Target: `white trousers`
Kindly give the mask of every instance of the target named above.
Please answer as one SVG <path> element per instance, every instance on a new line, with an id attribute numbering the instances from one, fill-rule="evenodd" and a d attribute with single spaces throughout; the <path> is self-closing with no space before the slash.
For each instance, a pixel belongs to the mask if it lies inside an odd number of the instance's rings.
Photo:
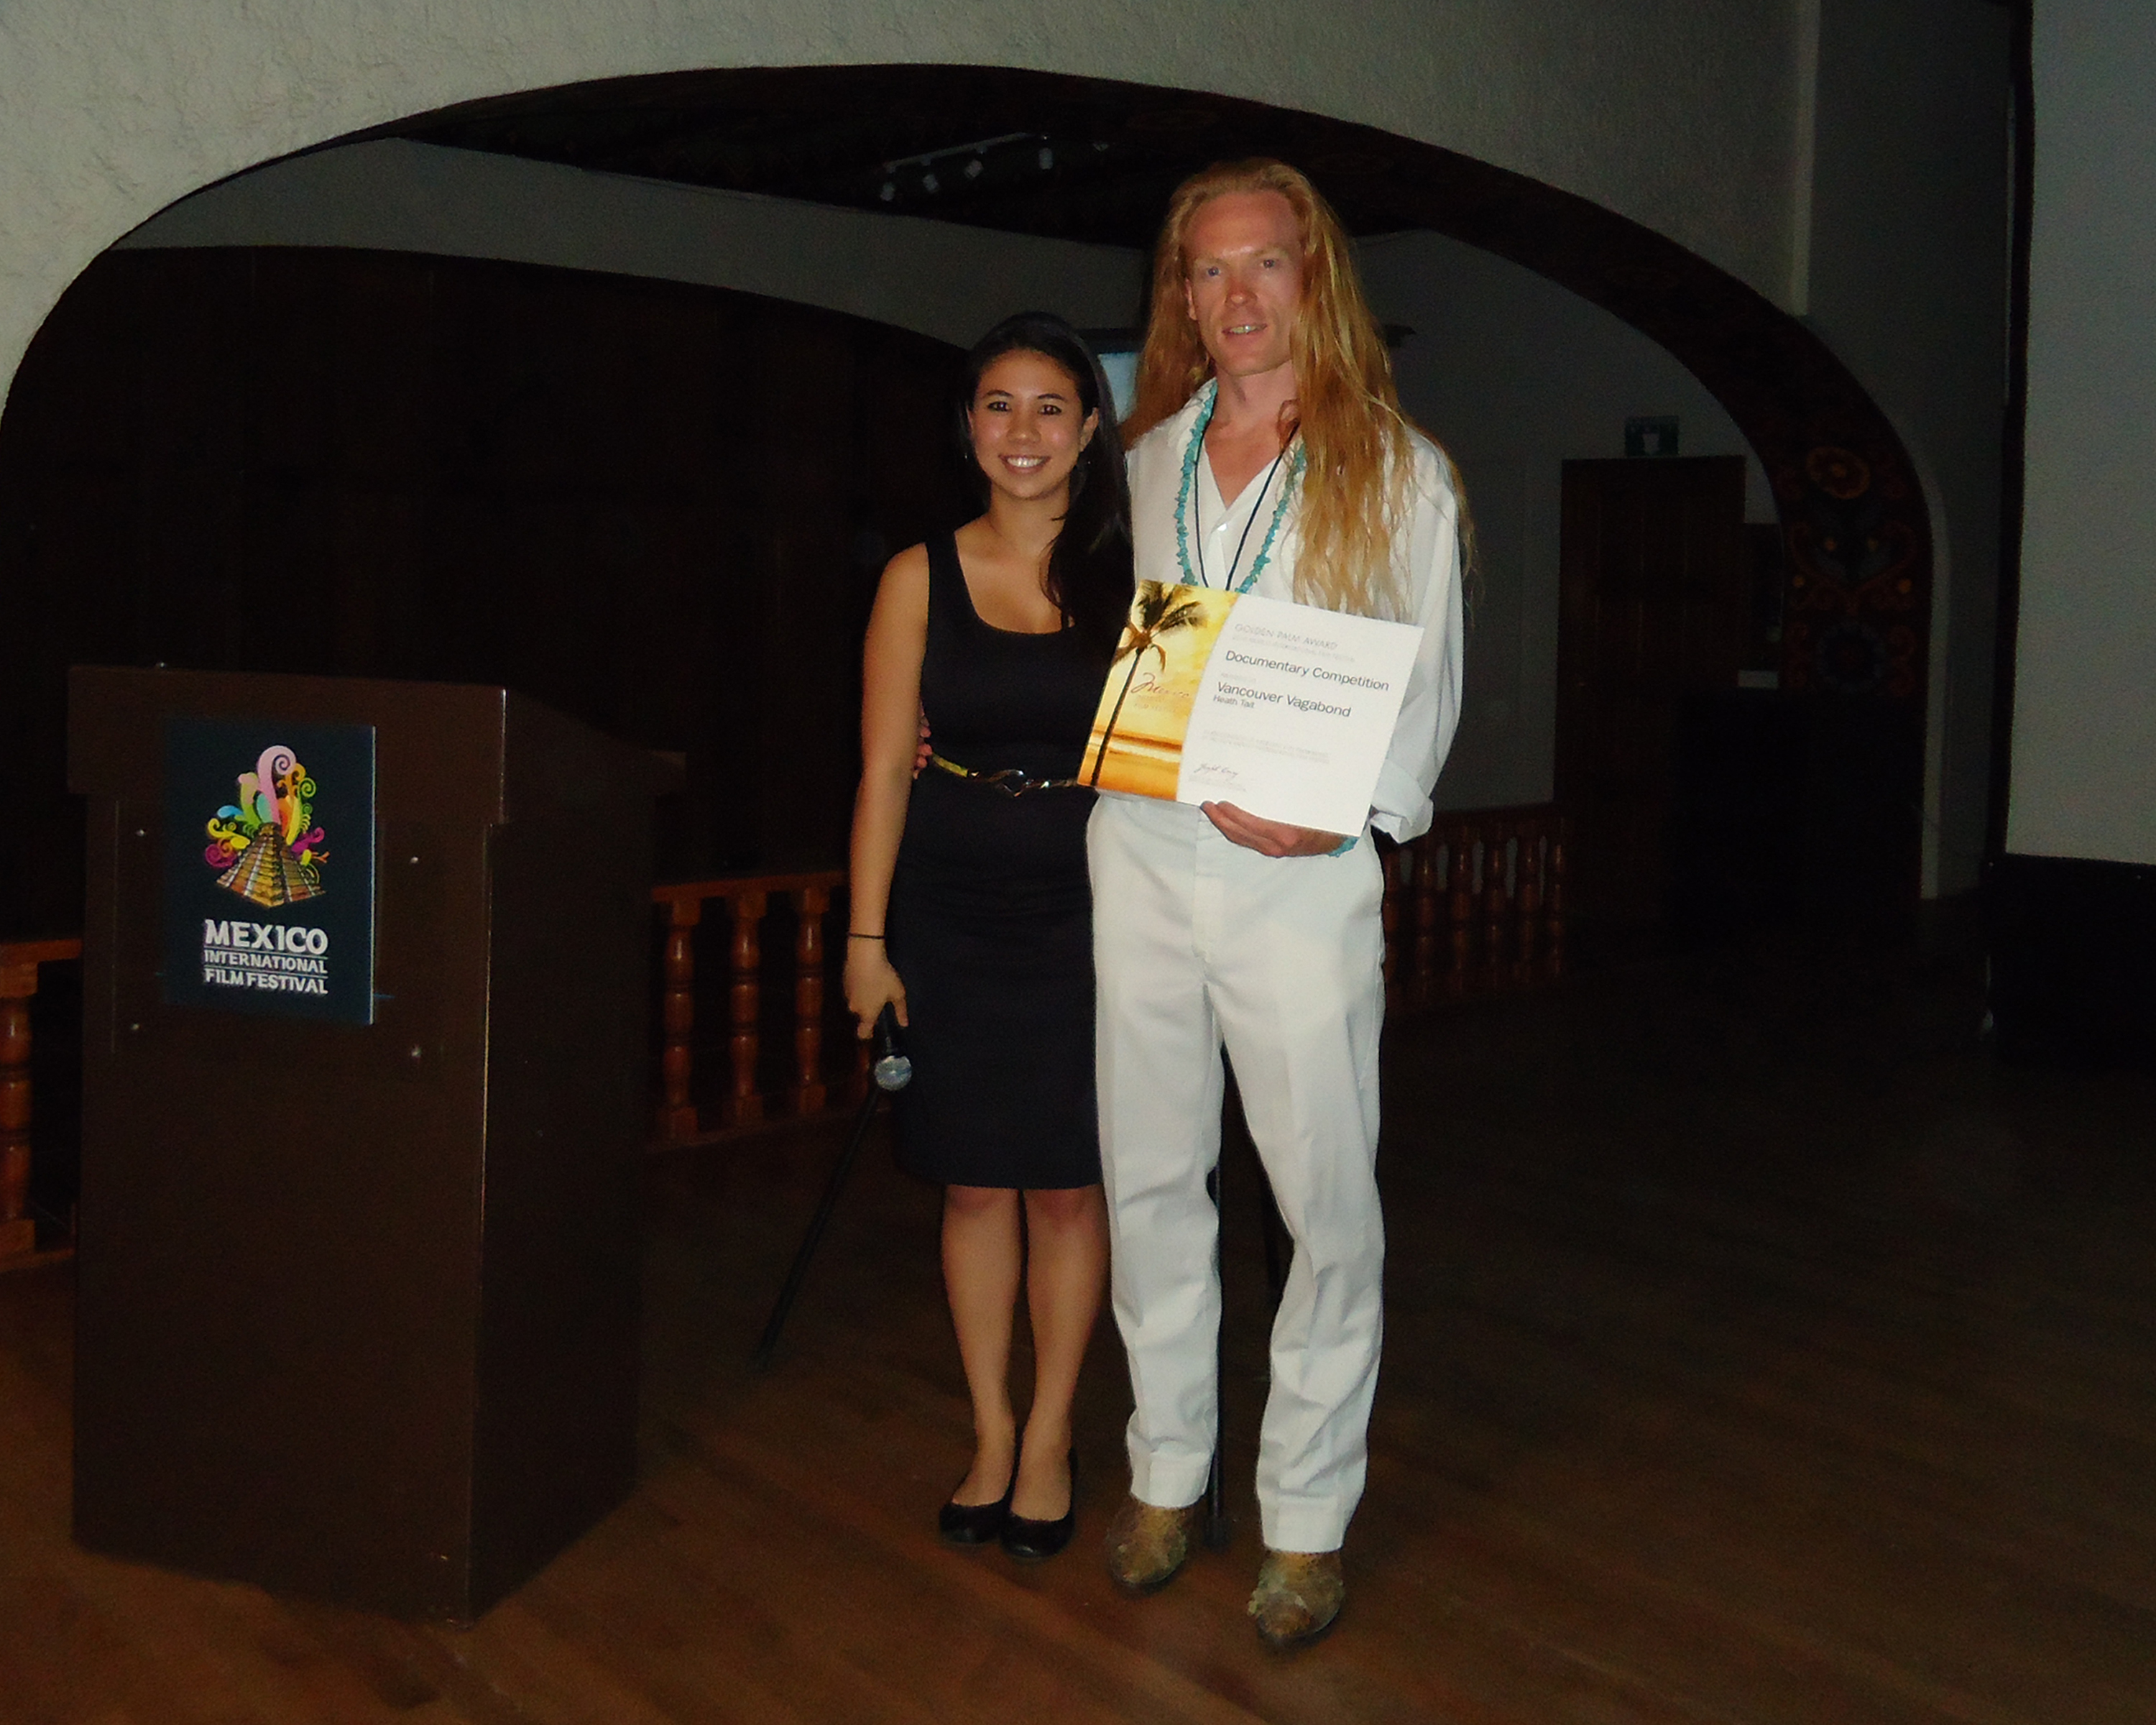
<path id="1" fill-rule="evenodd" d="M 1103 795 L 1089 824 L 1098 993 L 1098 1086 L 1114 1307 L 1128 1357 L 1136 1404 L 1127 1435 L 1136 1497 L 1168 1508 L 1202 1497 L 1217 1432 L 1218 1217 L 1204 1185 L 1219 1153 L 1224 1044 L 1255 1141 L 1295 1247 L 1270 1343 L 1271 1384 L 1260 1435 L 1257 1483 L 1265 1544 L 1279 1551 L 1336 1550 L 1364 1488 L 1368 1426 L 1382 1341 L 1383 1228 L 1373 1169 L 1378 1129 L 1378 1048 L 1383 1014 L 1382 871 L 1368 838 L 1343 856 L 1272 860 L 1227 841 L 1195 807 Z"/>

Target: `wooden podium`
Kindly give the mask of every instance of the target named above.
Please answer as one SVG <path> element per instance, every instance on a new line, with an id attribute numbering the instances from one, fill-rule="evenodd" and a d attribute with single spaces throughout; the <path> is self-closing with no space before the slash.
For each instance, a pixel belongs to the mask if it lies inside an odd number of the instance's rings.
<path id="1" fill-rule="evenodd" d="M 634 1204 L 644 1122 L 650 809 L 666 772 L 658 761 L 501 689 L 295 677 L 77 668 L 70 677 L 70 787 L 89 798 L 74 1530 L 91 1549 L 406 1616 L 474 1620 L 617 1504 L 634 1477 L 639 1256 Z M 203 737 L 249 739 L 208 798 L 178 782 Z M 276 755 L 289 732 L 337 752 L 336 773 Z M 244 850 L 235 825 L 263 818 Z"/>

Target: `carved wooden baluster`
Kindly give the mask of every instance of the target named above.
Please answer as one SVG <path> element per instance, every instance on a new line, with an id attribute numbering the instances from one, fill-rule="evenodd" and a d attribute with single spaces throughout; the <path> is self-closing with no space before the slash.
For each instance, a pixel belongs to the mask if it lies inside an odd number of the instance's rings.
<path id="1" fill-rule="evenodd" d="M 1450 937 L 1452 963 L 1448 979 L 1448 991 L 1455 997 L 1466 993 L 1472 959 L 1476 850 L 1478 835 L 1475 827 L 1464 824 L 1452 829 L 1450 865 L 1449 870 Z"/>
<path id="2" fill-rule="evenodd" d="M 797 911 L 794 1046 L 797 1072 L 795 1105 L 797 1113 L 805 1117 L 820 1112 L 825 1106 L 826 1091 L 822 1076 L 823 1016 L 825 994 L 824 918 L 829 906 L 829 892 L 821 886 L 804 886 L 793 894 Z"/>
<path id="3" fill-rule="evenodd" d="M 728 1125 L 753 1124 L 763 1118 L 762 1100 L 756 1086 L 759 1051 L 760 974 L 761 958 L 760 926 L 767 907 L 767 893 L 747 890 L 730 896 L 734 916 L 730 966 L 730 1047 L 733 1087 L 725 1110 Z"/>
<path id="4" fill-rule="evenodd" d="M 701 901 L 681 896 L 670 900 L 667 932 L 662 963 L 663 1092 L 660 1137 L 667 1142 L 685 1142 L 696 1136 L 699 1122 L 692 1097 L 695 960 L 694 932 L 701 920 Z"/>
<path id="5" fill-rule="evenodd" d="M 1445 841 L 1441 832 L 1429 833 L 1415 842 L 1413 850 L 1414 954 L 1411 997 L 1415 1006 L 1426 1006 L 1435 994 L 1441 917 L 1440 903 L 1444 884 Z"/>
<path id="6" fill-rule="evenodd" d="M 1381 855 L 1383 886 L 1381 910 L 1383 962 L 1382 969 L 1388 1011 L 1397 1010 L 1400 1004 L 1402 986 L 1396 953 L 1400 942 L 1399 908 L 1403 895 L 1400 890 L 1403 875 L 1412 867 L 1412 853 L 1406 846 Z"/>
<path id="7" fill-rule="evenodd" d="M 1512 942 L 1506 938 L 1512 906 L 1507 880 L 1512 827 L 1508 822 L 1494 823 L 1485 845 L 1481 893 L 1483 961 L 1491 989 L 1502 992 L 1511 981 L 1509 960 Z"/>
<path id="8" fill-rule="evenodd" d="M 1448 897 L 1458 852 L 1456 834 L 1440 822 L 1421 841 L 1425 847 L 1417 875 L 1417 987 L 1419 1001 L 1426 1004 L 1437 998 L 1442 986 L 1443 965 L 1449 942 Z"/>
<path id="9" fill-rule="evenodd" d="M 34 1224 L 28 1212 L 28 1192 L 32 1164 L 29 1132 L 32 1111 L 30 999 L 38 983 L 38 964 L 0 950 L 0 1260 L 30 1253 L 35 1247 Z"/>
<path id="10" fill-rule="evenodd" d="M 1560 816 L 1553 821 L 1549 839 L 1544 918 L 1545 974 L 1553 981 L 1564 973 L 1565 901 L 1564 893 L 1566 821 Z"/>
<path id="11" fill-rule="evenodd" d="M 1413 1004 L 1414 973 L 1416 933 L 1414 917 L 1417 860 L 1414 840 L 1400 843 L 1390 859 L 1385 879 L 1385 971 L 1389 1009 L 1405 1009 Z"/>
<path id="12" fill-rule="evenodd" d="M 1542 903 L 1541 886 L 1543 824 L 1539 820 L 1523 824 L 1518 834 L 1519 848 L 1516 875 L 1515 909 L 1517 932 L 1517 984 L 1523 989 L 1532 988 L 1538 979 L 1536 965 Z"/>

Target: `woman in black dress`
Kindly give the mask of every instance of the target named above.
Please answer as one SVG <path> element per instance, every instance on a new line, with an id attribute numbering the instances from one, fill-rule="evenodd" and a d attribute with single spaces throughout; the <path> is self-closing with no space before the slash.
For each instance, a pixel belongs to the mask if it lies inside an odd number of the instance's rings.
<path id="1" fill-rule="evenodd" d="M 948 537 L 901 552 L 885 569 L 865 640 L 862 774 L 853 827 L 846 997 L 865 1037 L 887 1001 L 906 1026 L 914 1077 L 897 1110 L 901 1162 L 944 1186 L 942 1268 L 975 1416 L 976 1455 L 938 1520 L 946 1538 L 1042 1558 L 1062 1548 L 1075 1522 L 1070 1414 L 1077 1374 L 1102 1295 L 1107 1256 L 1094 1096 L 1094 1014 L 1086 826 L 1091 796 L 1073 779 L 1132 589 L 1127 490 L 1107 388 L 1096 359 L 1061 319 L 1030 313 L 1000 323 L 969 355 L 959 404 L 965 454 L 984 483 L 986 511 Z M 1034 1337 L 1034 1394 L 1021 1434 L 1007 1382 L 1020 1280 Z M 916 742 L 925 715 L 937 754 L 915 780 Z"/>

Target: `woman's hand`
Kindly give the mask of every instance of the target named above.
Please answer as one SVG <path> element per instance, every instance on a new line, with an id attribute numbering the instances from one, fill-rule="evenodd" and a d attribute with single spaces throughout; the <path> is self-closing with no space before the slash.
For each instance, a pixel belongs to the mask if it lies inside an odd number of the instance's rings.
<path id="1" fill-rule="evenodd" d="M 899 1025 L 908 1024 L 905 986 L 889 961 L 883 942 L 850 938 L 844 968 L 844 980 L 846 1004 L 857 1019 L 857 1037 L 864 1041 L 870 1039 L 884 1005 L 892 1005 Z"/>

